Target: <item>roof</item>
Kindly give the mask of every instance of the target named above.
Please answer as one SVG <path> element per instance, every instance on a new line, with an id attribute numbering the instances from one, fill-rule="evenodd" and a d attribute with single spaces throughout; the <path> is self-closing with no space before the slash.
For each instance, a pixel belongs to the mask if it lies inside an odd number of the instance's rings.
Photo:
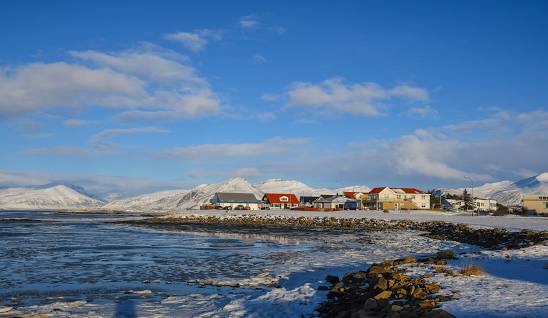
<path id="1" fill-rule="evenodd" d="M 353 199 L 357 199 L 357 196 L 360 195 L 366 195 L 369 193 L 365 192 L 353 192 L 347 191 L 349 192 L 343 192 L 343 195 L 346 197 Z"/>
<path id="2" fill-rule="evenodd" d="M 377 188 L 373 188 L 369 193 L 371 194 L 375 193 L 379 193 L 384 190 L 384 189 L 389 188 L 396 192 L 400 192 L 401 191 L 408 194 L 424 194 L 425 192 L 415 188 L 399 188 L 393 187 L 395 188 L 387 187 L 375 187 Z"/>
<path id="3" fill-rule="evenodd" d="M 386 188 L 388 187 L 377 187 L 372 189 L 371 190 L 369 193 L 370 194 L 379 193 Z"/>
<path id="4" fill-rule="evenodd" d="M 300 196 L 300 202 L 305 203 L 310 203 L 318 199 L 320 197 L 318 196 Z"/>
<path id="5" fill-rule="evenodd" d="M 226 193 L 218 192 L 220 193 L 215 193 L 215 195 L 211 201 L 217 203 L 262 203 L 251 193 Z"/>
<path id="6" fill-rule="evenodd" d="M 299 201 L 295 195 L 295 194 L 286 193 L 282 194 L 272 193 L 265 193 L 265 194 L 263 198 L 264 201 L 266 197 L 266 201 L 271 204 L 297 204 L 300 202 Z M 281 200 L 282 196 L 287 198 L 287 200 Z"/>
<path id="7" fill-rule="evenodd" d="M 406 193 L 411 194 L 423 194 L 426 193 L 418 189 L 414 188 L 397 188 L 402 190 Z"/>

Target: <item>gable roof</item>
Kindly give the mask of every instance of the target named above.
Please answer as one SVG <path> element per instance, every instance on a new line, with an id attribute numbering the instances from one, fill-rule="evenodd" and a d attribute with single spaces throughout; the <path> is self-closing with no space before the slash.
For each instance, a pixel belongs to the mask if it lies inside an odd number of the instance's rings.
<path id="1" fill-rule="evenodd" d="M 356 198 L 360 195 L 366 195 L 369 193 L 367 192 L 356 192 L 346 191 L 348 192 L 343 192 L 343 195 L 346 197 L 353 199 L 358 199 Z"/>
<path id="2" fill-rule="evenodd" d="M 404 192 L 410 194 L 423 194 L 426 193 L 418 189 L 414 188 L 397 188 L 400 189 Z"/>
<path id="3" fill-rule="evenodd" d="M 235 193 L 221 192 L 217 192 L 219 193 L 215 193 L 214 197 L 211 199 L 212 203 L 262 203 L 251 193 Z"/>
<path id="4" fill-rule="evenodd" d="M 295 194 L 286 193 L 282 194 L 272 193 L 265 193 L 263 200 L 267 199 L 266 200 L 267 202 L 271 204 L 298 204 L 299 202 Z M 281 198 L 283 197 L 287 197 L 287 201 L 282 201 Z"/>
<path id="5" fill-rule="evenodd" d="M 388 187 L 378 187 L 371 189 L 372 190 L 368 193 L 370 194 L 379 193 L 382 191 L 386 188 Z"/>

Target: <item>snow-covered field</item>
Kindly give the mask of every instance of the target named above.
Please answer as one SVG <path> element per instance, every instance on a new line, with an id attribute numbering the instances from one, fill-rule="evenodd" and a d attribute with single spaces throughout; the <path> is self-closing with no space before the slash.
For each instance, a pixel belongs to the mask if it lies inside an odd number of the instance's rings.
<path id="1" fill-rule="evenodd" d="M 464 214 L 424 210 L 402 211 L 385 213 L 380 211 L 349 211 L 327 212 L 310 212 L 286 210 L 234 211 L 210 210 L 186 210 L 171 213 L 166 217 L 205 216 L 234 217 L 247 215 L 281 217 L 314 217 L 321 218 L 325 217 L 344 218 L 359 218 L 389 220 L 413 220 L 418 222 L 435 221 L 441 221 L 453 223 L 457 223 L 483 227 L 497 227 L 512 230 L 528 229 L 540 231 L 548 231 L 548 217 L 524 217 L 515 215 L 501 216 L 472 216 L 468 214 Z"/>

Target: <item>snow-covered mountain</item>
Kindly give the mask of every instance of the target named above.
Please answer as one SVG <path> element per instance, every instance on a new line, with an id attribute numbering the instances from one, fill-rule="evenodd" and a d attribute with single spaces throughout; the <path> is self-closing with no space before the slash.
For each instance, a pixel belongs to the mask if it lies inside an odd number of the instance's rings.
<path id="1" fill-rule="evenodd" d="M 473 188 L 474 196 L 479 197 L 495 199 L 500 203 L 509 206 L 521 204 L 522 194 L 544 194 L 548 193 L 548 173 L 543 173 L 541 174 L 514 182 L 507 180 L 493 183 L 489 183 Z M 456 194 L 461 195 L 464 189 L 465 188 L 458 188 L 456 189 L 439 189 L 445 193 Z"/>
<path id="2" fill-rule="evenodd" d="M 49 210 L 54 209 L 58 210 L 81 209 L 93 209 L 102 206 L 103 202 L 90 197 L 64 185 L 58 185 L 46 188 L 9 188 L 0 190 L 0 209 L 5 210 Z"/>
<path id="3" fill-rule="evenodd" d="M 172 190 L 156 192 L 127 198 L 114 200 L 102 206 L 102 209 L 111 210 L 136 211 L 152 211 L 173 210 L 177 208 L 177 205 L 181 199 L 190 190 L 182 189 Z"/>
<path id="4" fill-rule="evenodd" d="M 304 196 L 309 196 L 334 193 L 333 190 L 324 188 L 314 188 L 309 186 L 302 182 L 294 180 L 270 179 L 263 182 L 256 184 L 255 183 L 255 187 L 263 193 L 293 193 L 299 196 L 306 195 Z"/>
<path id="5" fill-rule="evenodd" d="M 189 192 L 182 196 L 177 205 L 177 209 L 181 210 L 190 209 L 197 209 L 202 205 L 208 203 L 215 193 L 220 192 L 252 193 L 254 194 L 257 199 L 261 199 L 263 194 L 264 193 L 255 187 L 246 180 L 242 178 L 234 178 L 225 182 L 208 185 L 200 185 L 190 190 Z"/>

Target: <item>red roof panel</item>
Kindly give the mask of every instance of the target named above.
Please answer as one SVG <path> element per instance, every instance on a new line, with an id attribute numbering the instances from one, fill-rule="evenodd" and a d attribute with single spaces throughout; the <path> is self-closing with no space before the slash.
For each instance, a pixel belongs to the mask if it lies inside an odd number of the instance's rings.
<path id="1" fill-rule="evenodd" d="M 295 194 L 281 194 L 269 193 L 265 193 L 265 196 L 269 204 L 299 204 L 299 201 Z M 289 199 L 286 201 L 281 201 L 280 198 L 285 196 Z"/>

